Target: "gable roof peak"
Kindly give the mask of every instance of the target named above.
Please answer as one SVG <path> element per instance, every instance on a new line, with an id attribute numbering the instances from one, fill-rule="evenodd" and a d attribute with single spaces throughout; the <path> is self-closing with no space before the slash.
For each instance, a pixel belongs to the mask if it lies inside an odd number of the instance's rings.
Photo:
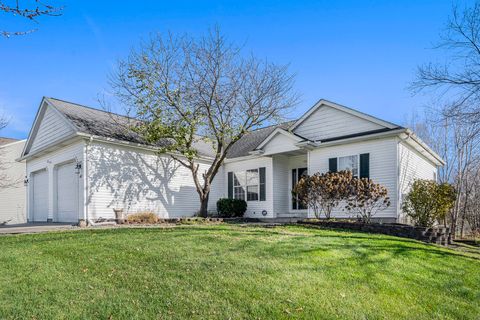
<path id="1" fill-rule="evenodd" d="M 392 129 L 402 127 L 398 125 L 388 121 L 386 121 L 376 117 L 357 110 L 331 101 L 323 98 L 319 100 L 305 113 L 289 128 L 293 130 L 297 127 L 318 109 L 323 106 L 327 106 L 347 113 L 356 116 L 360 118 L 377 124 L 386 128 Z"/>

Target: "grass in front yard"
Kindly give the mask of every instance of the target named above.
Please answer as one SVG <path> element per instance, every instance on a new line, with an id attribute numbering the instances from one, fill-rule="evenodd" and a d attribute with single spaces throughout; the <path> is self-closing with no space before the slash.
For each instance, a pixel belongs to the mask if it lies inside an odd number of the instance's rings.
<path id="1" fill-rule="evenodd" d="M 480 319 L 480 261 L 478 257 L 412 241 L 388 236 L 293 227 L 264 228 L 218 225 L 214 226 L 185 226 L 168 229 L 123 229 L 97 230 L 0 237 L 0 318 L 37 319 L 163 319 L 167 318 L 228 319 L 314 318 L 319 319 Z"/>

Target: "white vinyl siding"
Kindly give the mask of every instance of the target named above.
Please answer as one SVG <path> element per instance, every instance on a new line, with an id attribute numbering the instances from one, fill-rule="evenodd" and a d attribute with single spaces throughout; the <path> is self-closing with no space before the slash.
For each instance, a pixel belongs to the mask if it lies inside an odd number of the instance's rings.
<path id="1" fill-rule="evenodd" d="M 52 109 L 52 107 L 48 106 L 44 109 L 44 115 L 37 120 L 40 122 L 28 152 L 30 154 L 34 152 L 47 146 L 51 145 L 68 136 L 74 133 L 73 129 L 69 126 L 67 122 L 59 115 L 57 111 Z"/>
<path id="2" fill-rule="evenodd" d="M 285 135 L 285 134 L 278 133 L 263 147 L 264 153 L 264 155 L 274 154 L 291 151 L 299 150 L 299 148 L 295 146 L 295 143 L 297 143 L 297 141 Z"/>
<path id="3" fill-rule="evenodd" d="M 88 148 L 88 214 L 91 219 L 105 218 L 109 219 L 114 217 L 113 208 L 124 209 L 126 213 L 135 213 L 141 211 L 152 211 L 161 217 L 168 218 L 191 216 L 197 213 L 200 207 L 199 197 L 190 170 L 186 168 L 169 156 L 159 156 L 150 151 L 104 143 L 94 142 Z M 223 187 L 218 185 L 219 180 L 215 179 L 213 184 L 209 201 L 209 210 L 215 210 L 219 193 L 217 189 Z M 199 175 L 208 169 L 208 164 L 200 162 Z"/>
<path id="4" fill-rule="evenodd" d="M 401 203 L 402 199 L 409 191 L 413 182 L 417 179 L 435 180 L 437 173 L 437 167 L 433 164 L 417 151 L 415 149 L 403 142 L 398 142 L 398 156 L 399 168 L 398 172 L 399 190 L 399 208 L 400 222 L 407 222 L 401 209 Z"/>
<path id="5" fill-rule="evenodd" d="M 347 135 L 381 129 L 383 129 L 383 126 L 337 109 L 323 105 L 315 111 L 307 118 L 295 128 L 294 133 L 311 140 L 319 140 Z"/>
<path id="6" fill-rule="evenodd" d="M 309 174 L 313 174 L 317 172 L 327 172 L 329 169 L 329 158 L 348 156 L 355 154 L 370 153 L 370 177 L 373 181 L 386 187 L 391 201 L 391 206 L 387 209 L 378 213 L 375 218 L 397 218 L 397 181 L 396 177 L 397 171 L 397 142 L 396 138 L 385 138 L 347 144 L 320 148 L 310 152 Z M 333 211 L 332 216 L 342 218 L 351 216 L 348 212 L 340 209 Z"/>
<path id="7" fill-rule="evenodd" d="M 228 181 L 227 176 L 228 172 L 246 172 L 247 170 L 256 169 L 263 167 L 265 167 L 266 175 L 266 201 L 247 201 L 247 210 L 245 214 L 246 217 L 259 218 L 270 218 L 274 217 L 273 208 L 273 199 L 272 173 L 272 158 L 266 157 L 261 157 L 253 159 L 236 161 L 237 162 L 227 162 L 224 166 L 224 181 Z M 267 211 L 267 215 L 263 217 L 262 213 L 263 209 Z M 225 183 L 225 192 L 224 197 L 227 197 L 227 186 Z"/>
<path id="8" fill-rule="evenodd" d="M 0 161 L 2 164 L 2 171 L 0 174 L 2 177 L 6 176 L 6 181 L 2 182 L 8 183 L 8 187 L 0 188 L 0 224 L 4 223 L 13 224 L 26 222 L 26 211 L 25 207 L 26 203 L 26 189 L 24 185 L 24 177 L 26 173 L 26 168 L 25 161 L 20 162 L 16 162 L 15 159 L 19 158 L 24 147 L 25 141 L 21 141 L 2 146 L 0 146 Z"/>

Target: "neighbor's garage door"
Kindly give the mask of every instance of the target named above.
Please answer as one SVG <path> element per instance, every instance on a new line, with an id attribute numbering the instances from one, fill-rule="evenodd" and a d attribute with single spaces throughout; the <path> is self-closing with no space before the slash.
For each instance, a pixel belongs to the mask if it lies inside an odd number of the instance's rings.
<path id="1" fill-rule="evenodd" d="M 75 163 L 69 163 L 59 166 L 57 169 L 57 208 L 56 206 L 57 212 L 56 221 L 61 222 L 78 222 L 78 177 L 75 172 Z"/>
<path id="2" fill-rule="evenodd" d="M 42 170 L 32 174 L 33 191 L 32 200 L 32 220 L 39 222 L 47 222 L 48 214 L 48 175 L 46 170 Z"/>

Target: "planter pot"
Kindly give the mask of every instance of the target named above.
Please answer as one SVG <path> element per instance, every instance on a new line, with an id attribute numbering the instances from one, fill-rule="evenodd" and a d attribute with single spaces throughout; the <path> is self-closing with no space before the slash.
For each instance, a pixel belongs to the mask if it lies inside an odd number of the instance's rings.
<path id="1" fill-rule="evenodd" d="M 123 211 L 125 210 L 121 209 L 113 209 L 113 210 L 115 214 L 115 219 L 118 225 L 119 224 L 124 224 L 125 222 L 124 214 Z"/>

